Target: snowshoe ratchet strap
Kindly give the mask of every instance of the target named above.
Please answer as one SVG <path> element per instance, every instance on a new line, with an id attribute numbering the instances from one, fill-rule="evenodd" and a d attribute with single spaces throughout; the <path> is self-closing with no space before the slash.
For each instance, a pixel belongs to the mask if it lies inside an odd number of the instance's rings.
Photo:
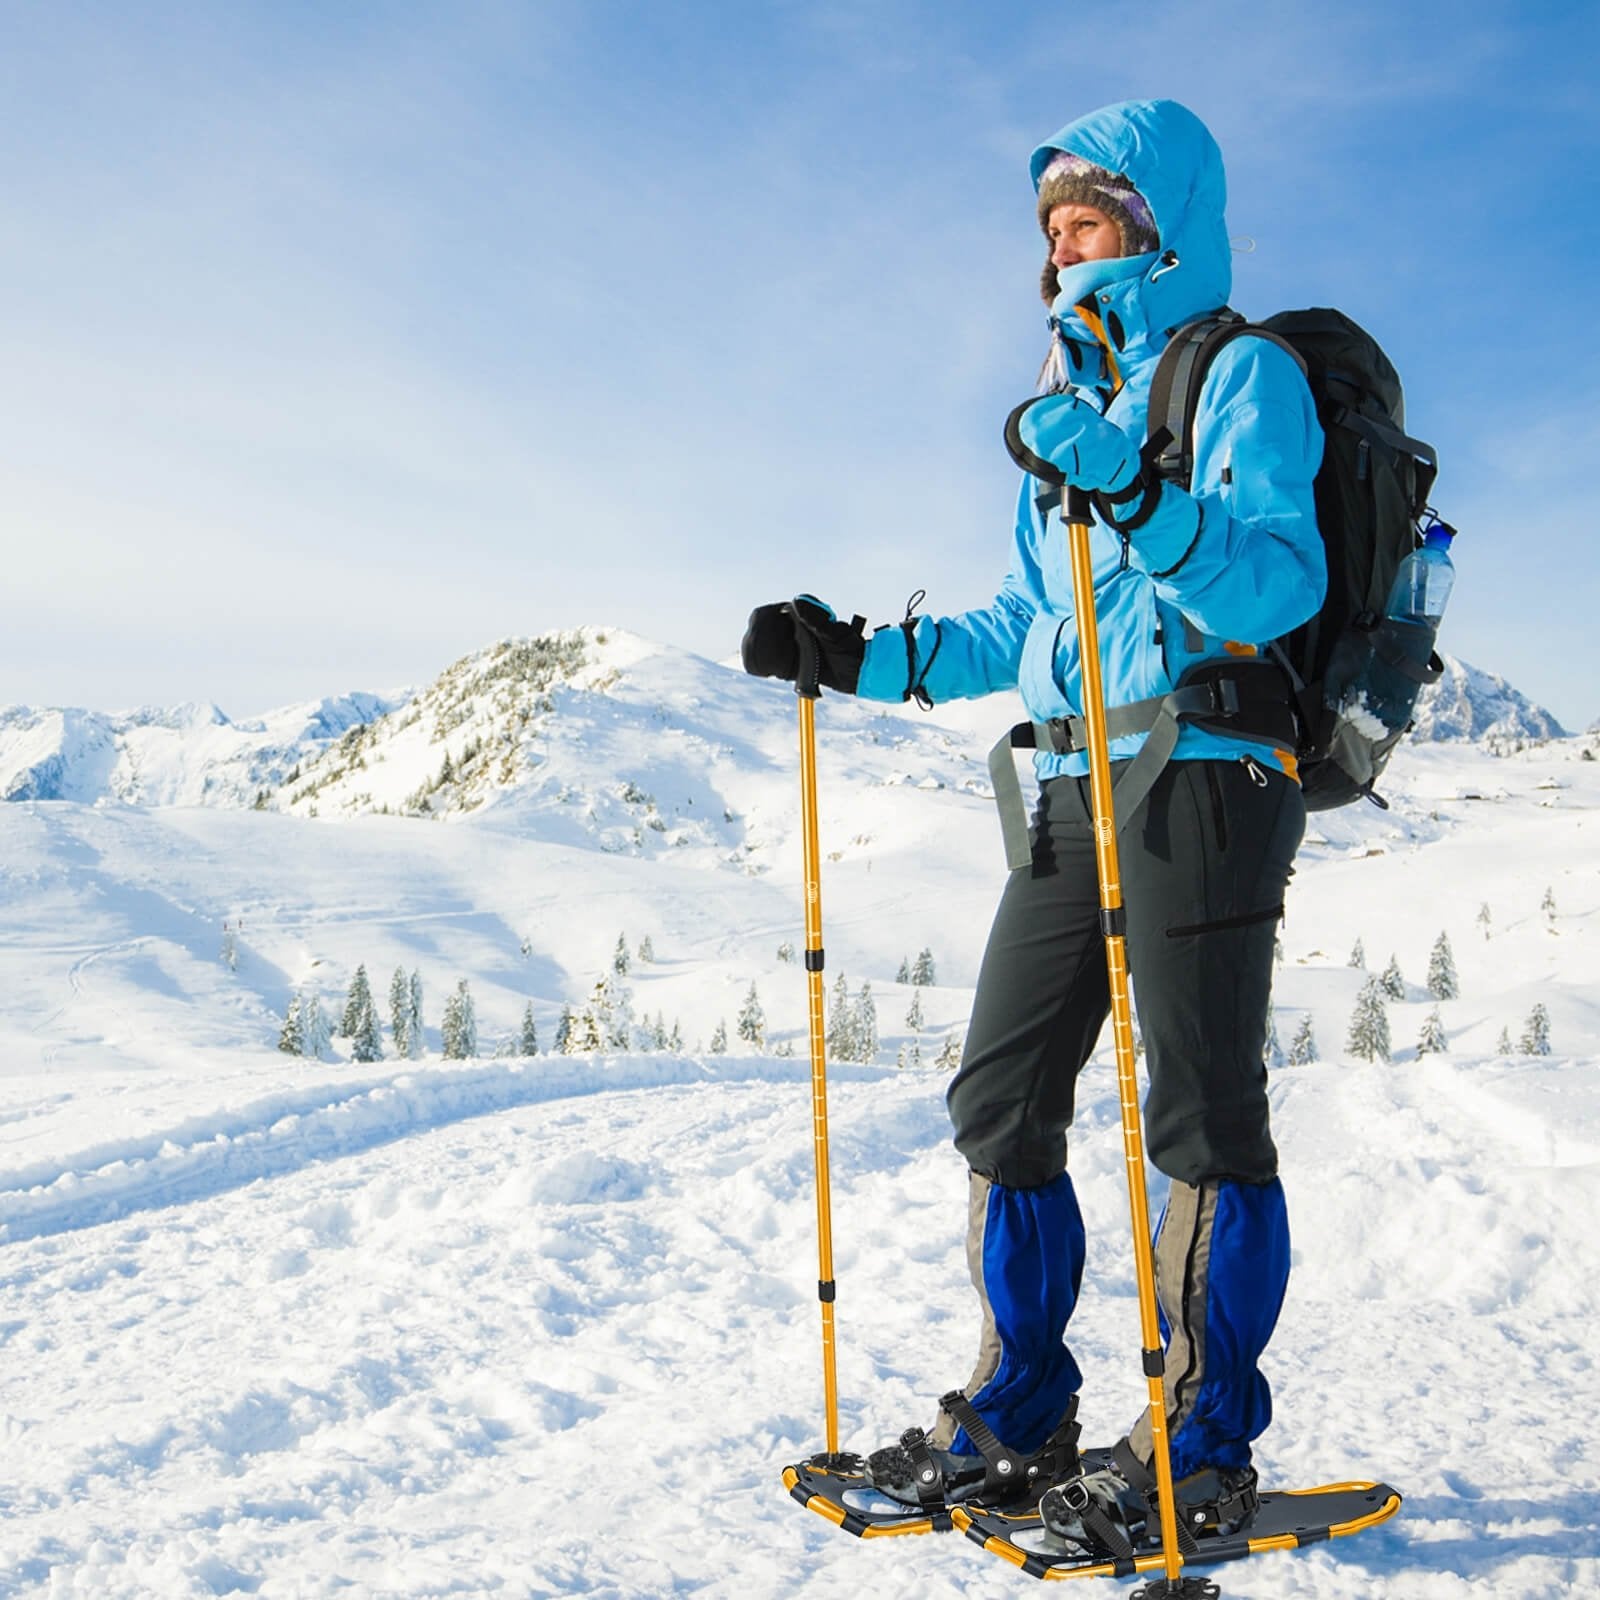
<path id="1" fill-rule="evenodd" d="M 1004 1494 L 1020 1492 L 1077 1473 L 1079 1465 L 1077 1442 L 1081 1430 L 1076 1420 L 1077 1396 L 1071 1396 L 1061 1422 L 1042 1446 L 1031 1455 L 1023 1456 L 1006 1448 L 961 1390 L 954 1390 L 941 1397 L 940 1408 L 961 1427 L 982 1455 L 988 1467 L 983 1488 Z"/>
<path id="2" fill-rule="evenodd" d="M 1022 1483 L 1023 1459 L 1005 1448 L 961 1390 L 952 1390 L 940 1399 L 940 1408 L 965 1431 L 988 1465 L 988 1481 L 995 1486 L 1007 1487 Z"/>

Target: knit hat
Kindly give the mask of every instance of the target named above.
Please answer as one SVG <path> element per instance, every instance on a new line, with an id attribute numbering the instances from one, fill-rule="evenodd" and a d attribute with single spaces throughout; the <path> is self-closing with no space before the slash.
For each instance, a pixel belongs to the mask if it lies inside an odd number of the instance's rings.
<path id="1" fill-rule="evenodd" d="M 1160 240 L 1148 202 L 1124 175 L 1112 173 L 1074 153 L 1061 150 L 1050 161 L 1041 173 L 1038 188 L 1038 216 L 1041 229 L 1047 233 L 1051 211 L 1064 204 L 1085 204 L 1103 211 L 1117 226 L 1122 246 L 1121 253 L 1125 258 L 1157 249 Z M 1047 257 L 1043 278 L 1043 290 L 1046 300 L 1054 298 L 1056 270 Z"/>

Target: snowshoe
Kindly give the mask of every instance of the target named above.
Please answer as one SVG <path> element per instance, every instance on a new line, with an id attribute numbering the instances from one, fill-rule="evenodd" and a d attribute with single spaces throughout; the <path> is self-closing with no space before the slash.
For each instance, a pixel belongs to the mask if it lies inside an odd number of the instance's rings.
<path id="1" fill-rule="evenodd" d="M 992 1507 L 1019 1504 L 1033 1510 L 1042 1492 L 1056 1481 L 1077 1477 L 1084 1465 L 1077 1448 L 1076 1396 L 1053 1434 L 1038 1451 L 1025 1456 L 1003 1446 L 960 1390 L 944 1395 L 939 1406 L 979 1446 L 980 1455 L 963 1455 L 933 1445 L 922 1428 L 908 1428 L 897 1443 L 862 1458 L 851 1454 L 819 1455 L 785 1471 L 784 1480 L 794 1498 L 854 1535 L 869 1536 L 947 1531 L 953 1526 L 950 1513 L 955 1506 Z"/>
<path id="2" fill-rule="evenodd" d="M 983 1548 L 1034 1577 L 1050 1579 L 1159 1573 L 1165 1564 L 1153 1481 L 1123 1442 L 1109 1452 L 1087 1452 L 1081 1473 L 1047 1488 L 1037 1507 L 958 1505 L 950 1513 L 955 1526 Z M 1206 1469 L 1175 1483 L 1177 1540 L 1184 1567 L 1213 1564 L 1276 1550 L 1287 1550 L 1355 1534 L 1390 1519 L 1400 1508 L 1402 1496 L 1386 1483 L 1365 1481 L 1342 1482 L 1304 1490 L 1262 1491 L 1252 1469 Z M 1194 1579 L 1194 1594 L 1207 1593 L 1202 1580 Z"/>

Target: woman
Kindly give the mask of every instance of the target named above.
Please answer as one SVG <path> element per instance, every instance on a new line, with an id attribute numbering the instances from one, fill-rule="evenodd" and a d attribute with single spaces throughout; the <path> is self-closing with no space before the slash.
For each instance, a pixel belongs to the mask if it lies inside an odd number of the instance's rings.
<path id="1" fill-rule="evenodd" d="M 1250 653 L 1316 613 L 1326 584 L 1312 491 L 1323 443 L 1310 393 L 1290 354 L 1263 339 L 1237 337 L 1218 353 L 1199 397 L 1189 489 L 1156 478 L 1142 459 L 1152 374 L 1172 331 L 1226 304 L 1232 280 L 1221 156 L 1206 127 L 1180 104 L 1161 101 L 1112 105 L 1071 124 L 1032 155 L 1053 334 L 1047 393 L 1012 417 L 1013 452 L 1037 469 L 1021 486 L 1008 571 L 992 604 L 947 618 L 915 618 L 865 637 L 809 601 L 758 609 L 744 643 L 748 671 L 793 678 L 798 622 L 819 642 L 824 685 L 872 699 L 939 701 L 1016 686 L 1035 724 L 1081 716 L 1082 690 L 1067 542 L 1058 511 L 1062 479 L 1094 495 L 1093 570 L 1107 708 L 1158 702 L 1192 668 Z M 1166 1370 L 1173 1472 L 1181 1495 L 1223 1521 L 1249 1498 L 1251 1445 L 1270 1419 L 1269 1389 L 1256 1364 L 1275 1323 L 1289 1272 L 1288 1226 L 1269 1122 L 1263 1054 L 1276 924 L 1305 820 L 1291 752 L 1273 740 L 1185 721 L 1143 796 L 1118 801 L 1128 954 L 1151 1084 L 1145 1110 L 1147 1155 L 1172 1183 L 1156 1243 L 1156 1282 L 1169 1339 Z M 945 1504 L 997 1481 L 997 1454 L 1034 1458 L 1048 1477 L 1078 1471 L 1072 1417 L 1082 1376 L 1063 1338 L 1080 1288 L 1085 1235 L 1065 1156 L 1077 1080 L 1109 1009 L 1085 754 L 1062 747 L 1035 756 L 1041 790 L 1028 864 L 1007 880 L 981 969 L 963 1063 L 948 1093 L 956 1144 L 971 1167 L 968 1255 L 983 1314 L 978 1364 L 964 1390 L 945 1397 L 934 1433 L 873 1457 L 872 1478 L 889 1495 L 927 1505 L 931 1480 Z M 1151 1480 L 1151 1430 L 1141 1417 L 1092 1477 L 1091 1489 L 1115 1516 L 1138 1521 Z M 1114 724 L 1111 757 L 1119 777 L 1150 736 L 1132 712 Z"/>

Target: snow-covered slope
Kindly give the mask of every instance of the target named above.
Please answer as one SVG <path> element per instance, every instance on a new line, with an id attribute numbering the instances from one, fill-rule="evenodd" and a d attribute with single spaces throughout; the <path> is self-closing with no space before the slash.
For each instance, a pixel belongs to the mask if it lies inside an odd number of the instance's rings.
<path id="1" fill-rule="evenodd" d="M 823 1440 L 804 973 L 782 950 L 802 939 L 793 694 L 611 633 L 549 693 L 574 731 L 547 724 L 516 752 L 521 777 L 439 793 L 463 827 L 385 815 L 349 769 L 288 811 L 19 801 L 0 812 L 0 1594 L 144 1596 L 790 1596 L 1012 1596 L 1032 1582 L 957 1537 L 856 1542 L 789 1501 L 778 1469 Z M 1600 1468 L 1588 1422 L 1599 1406 L 1600 1160 L 1600 763 L 1593 735 L 1491 753 L 1463 741 L 1408 743 L 1385 776 L 1391 811 L 1363 805 L 1315 817 L 1290 897 L 1273 1002 L 1282 1045 L 1309 1019 L 1320 1059 L 1272 1072 L 1274 1115 L 1295 1231 L 1296 1278 L 1268 1364 L 1278 1418 L 1259 1446 L 1263 1473 L 1281 1483 L 1380 1474 L 1406 1490 L 1401 1518 L 1356 1540 L 1222 1570 L 1228 1600 L 1425 1600 L 1450 1591 L 1513 1600 L 1600 1593 Z M 1003 865 L 980 757 L 988 736 L 826 697 L 818 714 L 827 980 L 874 993 L 883 1043 L 874 1064 L 829 1067 L 842 1443 L 860 1450 L 892 1438 L 970 1369 L 975 1322 L 963 1255 L 964 1175 L 947 1139 L 941 1073 L 891 1063 L 961 1031 Z M 1083 1081 L 1072 1152 L 1093 1252 L 1074 1334 L 1090 1438 L 1109 1440 L 1143 1403 L 1115 1085 L 1104 1049 Z M 441 1062 L 440 1001 L 469 981 L 486 1051 L 513 1034 L 530 1002 L 547 1049 L 558 1014 L 608 972 L 621 934 L 636 1014 L 681 1022 L 684 1050 Z M 290 991 L 315 989 L 335 1012 L 359 963 L 383 996 L 394 968 L 423 977 L 427 1056 L 419 1062 L 291 1059 L 271 1047 Z M 1342 1045 L 1363 972 L 1347 964 L 1358 939 L 1373 974 L 1395 959 L 1404 998 L 1389 1002 L 1393 1061 L 1352 1061 Z M 400 714 L 376 724 L 366 772 L 437 772 L 438 747 Z M 706 1052 L 755 985 L 767 1016 L 765 1051 Z M 1452 945 L 1461 996 L 1438 1003 L 1423 985 L 1440 934 Z M 1549 1013 L 1552 1056 L 1515 1051 L 1536 1004 Z M 926 945 L 939 982 L 913 991 L 895 973 Z M 467 693 L 484 736 L 503 724 L 492 685 Z M 1436 1005 L 1450 1051 L 1418 1057 L 1417 1038 Z"/>
<path id="2" fill-rule="evenodd" d="M 752 682 L 736 669 L 614 628 L 590 627 L 563 634 L 500 641 L 455 663 L 419 693 L 345 695 L 235 723 L 210 704 L 112 714 L 73 709 L 0 708 L 0 799 L 114 800 L 143 806 L 252 806 L 320 817 L 381 813 L 442 818 L 477 816 L 509 806 L 541 834 L 633 851 L 722 843 L 743 836 L 718 824 L 719 811 L 739 812 L 740 775 L 781 756 L 770 734 L 773 684 Z M 1564 736 L 1555 718 L 1493 675 L 1446 656 L 1446 675 L 1419 702 L 1414 736 L 1421 741 L 1484 740 L 1492 750 Z M 915 781 L 984 783 L 980 762 L 953 773 L 940 761 L 934 727 L 992 738 L 1021 712 L 997 701 L 941 706 L 929 720 L 909 711 L 894 736 L 940 770 L 923 770 Z M 842 728 L 866 728 L 885 714 L 835 698 L 828 713 Z"/>
<path id="3" fill-rule="evenodd" d="M 212 704 L 108 713 L 71 709 L 0 708 L 0 799 L 93 801 L 109 798 L 136 805 L 249 805 L 284 781 L 293 769 L 347 732 L 404 704 L 404 696 L 349 695 L 282 709 L 258 719 L 234 724 Z"/>
<path id="4" fill-rule="evenodd" d="M 748 849 L 759 836 L 763 809 L 787 809 L 796 737 L 791 690 L 619 629 L 588 628 L 543 638 L 505 641 L 456 663 L 402 710 L 356 729 L 305 767 L 273 803 L 298 815 L 352 815 L 374 812 L 449 819 L 485 817 L 530 836 L 618 852 L 657 855 L 690 847 Z M 963 740 L 899 711 L 830 696 L 826 724 L 846 738 L 870 782 L 987 790 L 987 773 Z"/>

